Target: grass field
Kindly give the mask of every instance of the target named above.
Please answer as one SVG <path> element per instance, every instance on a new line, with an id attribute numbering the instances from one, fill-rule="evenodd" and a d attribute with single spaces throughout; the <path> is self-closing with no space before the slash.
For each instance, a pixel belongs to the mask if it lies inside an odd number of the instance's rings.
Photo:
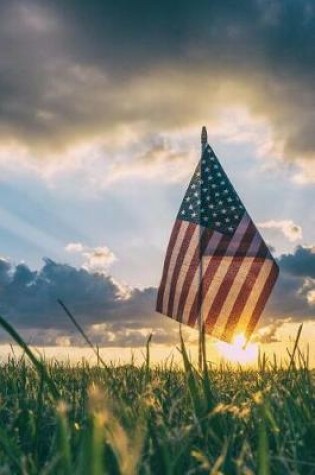
<path id="1" fill-rule="evenodd" d="M 15 340 L 25 351 L 24 357 L 17 359 L 10 358 L 0 369 L 0 474 L 125 474 L 240 474 L 315 474 L 315 377 L 296 345 L 287 368 L 278 368 L 276 362 L 269 363 L 264 357 L 260 359 L 258 372 L 225 367 L 214 369 L 205 366 L 200 373 L 190 363 L 183 342 L 181 347 L 184 369 L 162 365 L 150 368 L 149 345 L 147 345 L 147 361 L 141 366 L 128 365 L 120 367 L 99 365 L 94 367 L 83 365 L 73 367 L 55 362 L 46 363 L 38 358 L 11 328 L 7 328 Z"/>

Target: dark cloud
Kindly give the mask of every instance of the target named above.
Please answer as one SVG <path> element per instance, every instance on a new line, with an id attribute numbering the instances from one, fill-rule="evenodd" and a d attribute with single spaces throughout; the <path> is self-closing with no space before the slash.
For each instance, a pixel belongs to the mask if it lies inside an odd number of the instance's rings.
<path id="1" fill-rule="evenodd" d="M 66 336 L 72 344 L 82 344 L 82 340 L 70 323 L 64 312 L 58 304 L 56 299 L 61 299 L 67 304 L 81 324 L 91 336 L 96 344 L 107 346 L 136 346 L 143 345 L 146 331 L 154 331 L 158 343 L 176 341 L 177 331 L 176 324 L 155 313 L 156 289 L 152 288 L 142 289 L 123 289 L 110 277 L 95 273 L 91 273 L 84 269 L 77 269 L 69 265 L 58 264 L 46 258 L 43 268 L 38 271 L 31 271 L 24 263 L 13 267 L 8 261 L 0 260 L 0 313 L 35 344 L 57 344 L 63 341 Z"/>
<path id="2" fill-rule="evenodd" d="M 285 154 L 291 158 L 314 156 L 315 142 L 313 131 L 314 115 L 314 4 L 307 0 L 284 2 L 277 0 L 238 1 L 237 5 L 231 0 L 201 0 L 197 5 L 189 1 L 157 2 L 118 0 L 79 2 L 64 2 L 60 0 L 48 0 L 45 4 L 29 0 L 4 0 L 1 5 L 0 38 L 2 49 L 0 64 L 0 133 L 9 140 L 15 139 L 32 146 L 36 144 L 54 150 L 80 139 L 114 130 L 121 125 L 128 124 L 152 131 L 193 124 L 216 118 L 218 107 L 242 103 L 255 114 L 271 120 L 276 140 L 285 146 Z"/>
<path id="3" fill-rule="evenodd" d="M 315 247 L 308 247 L 298 246 L 296 249 L 294 254 L 285 254 L 281 256 L 280 262 L 282 271 L 290 275 L 294 276 L 303 277 L 307 277 L 315 279 Z"/>
<path id="4" fill-rule="evenodd" d="M 285 319 L 290 318 L 291 321 L 315 320 L 315 254 L 312 247 L 306 247 L 298 246 L 293 254 L 283 254 L 278 260 L 280 271 L 279 278 L 273 292 L 270 300 L 267 306 L 264 318 L 266 322 L 275 321 L 275 319 Z"/>
<path id="5" fill-rule="evenodd" d="M 156 343 L 178 343 L 178 324 L 154 312 L 156 296 L 156 288 L 136 289 L 123 288 L 109 276 L 75 268 L 69 265 L 57 263 L 46 258 L 42 269 L 33 272 L 25 263 L 14 266 L 7 261 L 0 259 L 0 314 L 23 333 L 28 340 L 38 345 L 64 344 L 79 345 L 84 343 L 73 327 L 58 304 L 56 299 L 62 299 L 70 308 L 95 344 L 102 346 L 121 346 L 134 347 L 143 345 L 147 334 L 153 330 Z M 266 342 L 276 341 L 276 332 L 281 325 L 287 322 L 315 320 L 315 254 L 311 248 L 298 246 L 293 254 L 282 255 L 279 259 L 280 276 L 267 307 L 260 326 L 267 326 L 266 331 L 259 336 L 259 341 Z M 2 340 L 6 338 L 2 333 Z"/>

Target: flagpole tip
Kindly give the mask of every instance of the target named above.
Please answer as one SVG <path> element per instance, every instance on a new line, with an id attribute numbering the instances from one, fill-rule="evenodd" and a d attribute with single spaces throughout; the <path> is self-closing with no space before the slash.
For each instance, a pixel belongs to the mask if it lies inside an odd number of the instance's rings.
<path id="1" fill-rule="evenodd" d="M 207 134 L 207 130 L 205 126 L 202 127 L 201 136 L 201 141 L 202 149 L 204 150 L 207 144 L 208 138 Z"/>

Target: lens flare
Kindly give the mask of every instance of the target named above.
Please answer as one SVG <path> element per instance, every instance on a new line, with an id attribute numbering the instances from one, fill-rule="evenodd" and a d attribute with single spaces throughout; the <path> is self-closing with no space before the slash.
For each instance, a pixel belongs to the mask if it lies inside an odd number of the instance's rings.
<path id="1" fill-rule="evenodd" d="M 226 359 L 232 362 L 239 363 L 249 363 L 254 361 L 258 356 L 258 345 L 253 343 L 246 344 L 246 339 L 243 334 L 239 334 L 234 337 L 233 343 L 230 344 L 225 342 L 219 341 L 216 343 L 216 347 L 219 353 Z"/>

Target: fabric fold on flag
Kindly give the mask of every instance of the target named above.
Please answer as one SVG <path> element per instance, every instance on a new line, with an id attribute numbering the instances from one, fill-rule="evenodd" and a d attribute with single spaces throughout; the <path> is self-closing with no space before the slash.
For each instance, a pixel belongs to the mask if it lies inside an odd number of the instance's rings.
<path id="1" fill-rule="evenodd" d="M 238 333 L 249 339 L 257 324 L 278 276 L 278 267 L 262 237 L 254 224 L 211 147 L 207 144 L 186 192 L 174 224 L 166 254 L 161 282 L 158 291 L 156 311 L 197 329 L 202 323 L 207 333 L 230 343 Z"/>

